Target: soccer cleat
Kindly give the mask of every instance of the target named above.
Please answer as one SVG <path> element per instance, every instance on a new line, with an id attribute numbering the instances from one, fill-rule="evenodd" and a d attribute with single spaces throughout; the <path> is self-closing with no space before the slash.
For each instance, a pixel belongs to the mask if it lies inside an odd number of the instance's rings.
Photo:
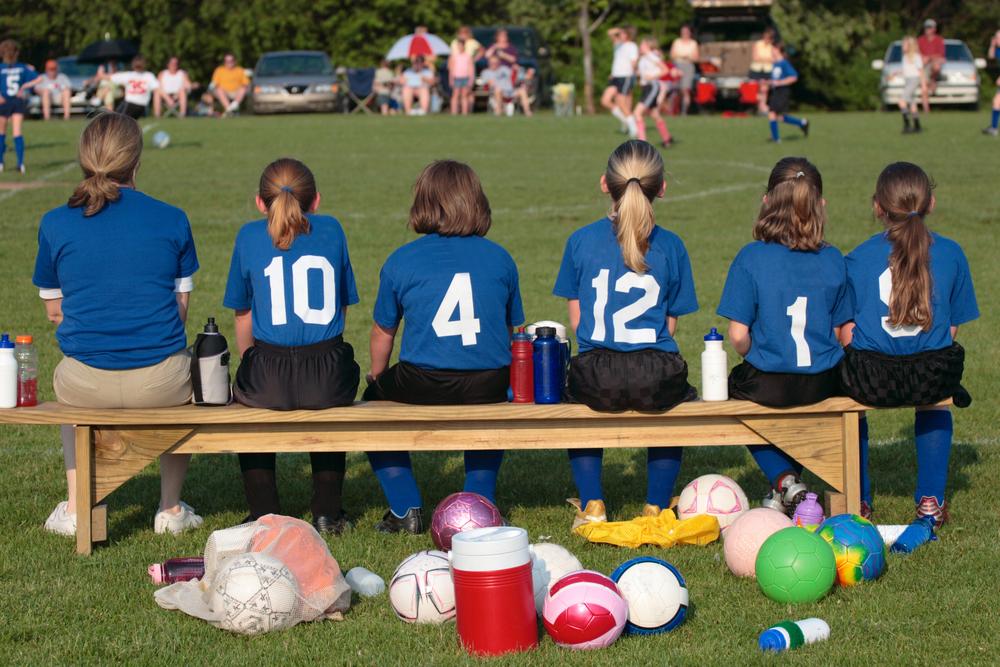
<path id="1" fill-rule="evenodd" d="M 375 525 L 375 530 L 382 533 L 393 533 L 405 532 L 413 534 L 418 534 L 423 533 L 425 529 L 422 518 L 422 508 L 418 507 L 411 507 L 403 517 L 398 517 L 392 513 L 391 509 L 386 511 L 381 521 Z"/>
<path id="2" fill-rule="evenodd" d="M 916 506 L 916 518 L 919 519 L 923 517 L 933 517 L 935 521 L 935 526 L 939 528 L 948 521 L 949 517 L 945 502 L 938 504 L 937 499 L 932 496 L 923 496 L 920 501 Z"/>
<path id="3" fill-rule="evenodd" d="M 808 489 L 801 481 L 796 474 L 790 472 L 784 474 L 777 479 L 775 487 L 771 492 L 762 502 L 762 506 L 781 512 L 791 517 L 799 503 L 804 500 Z"/>
<path id="4" fill-rule="evenodd" d="M 580 500 L 576 498 L 570 498 L 566 501 L 577 510 L 573 522 L 571 530 L 575 531 L 578 526 L 590 523 L 603 522 L 607 521 L 605 505 L 603 501 L 595 499 L 588 502 L 585 508 L 581 506 Z"/>
<path id="5" fill-rule="evenodd" d="M 321 534 L 341 535 L 346 530 L 351 527 L 350 523 L 345 512 L 342 509 L 338 517 L 323 515 L 314 516 L 312 520 L 313 527 Z"/>
<path id="6" fill-rule="evenodd" d="M 180 510 L 178 513 L 174 513 L 165 511 L 159 511 L 154 518 L 154 532 L 160 534 L 171 533 L 175 535 L 185 531 L 198 528 L 203 524 L 203 518 L 195 513 L 194 509 L 182 501 L 179 502 Z"/>
<path id="7" fill-rule="evenodd" d="M 913 132 L 918 133 L 922 132 L 922 129 L 920 121 L 918 117 L 914 117 L 913 122 Z"/>
<path id="8" fill-rule="evenodd" d="M 803 119 L 802 124 L 800 128 L 802 131 L 805 138 L 808 138 L 810 129 L 810 123 L 808 119 Z"/>
<path id="9" fill-rule="evenodd" d="M 0 162 L 0 173 L 3 173 L 4 169 L 4 163 L 2 162 Z M 986 130 L 983 131 L 986 132 Z"/>
<path id="10" fill-rule="evenodd" d="M 982 130 L 982 133 L 989 136 L 996 137 L 998 136 L 998 128 L 992 127 L 987 127 Z M 2 171 L 2 164 L 0 164 L 0 171 Z"/>
<path id="11" fill-rule="evenodd" d="M 55 508 L 44 523 L 44 527 L 47 531 L 61 535 L 68 536 L 75 536 L 76 532 L 76 514 L 71 514 L 67 512 L 68 502 L 63 500 Z"/>
<path id="12" fill-rule="evenodd" d="M 26 172 L 26 168 L 24 164 L 20 164 L 19 166 L 18 164 L 18 170 L 21 175 L 24 175 Z"/>
<path id="13" fill-rule="evenodd" d="M 871 521 L 873 514 L 873 509 L 871 505 L 866 501 L 862 500 L 860 504 L 860 516 L 865 519 Z"/>

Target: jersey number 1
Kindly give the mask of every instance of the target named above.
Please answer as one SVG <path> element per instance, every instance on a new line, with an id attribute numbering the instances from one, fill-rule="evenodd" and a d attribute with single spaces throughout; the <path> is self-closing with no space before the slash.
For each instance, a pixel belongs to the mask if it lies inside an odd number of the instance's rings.
<path id="1" fill-rule="evenodd" d="M 297 259 L 292 265 L 293 311 L 306 324 L 328 325 L 336 316 L 336 283 L 335 270 L 327 258 L 321 256 L 305 255 Z M 276 256 L 264 270 L 264 274 L 269 280 L 271 303 L 271 323 L 275 326 L 287 325 L 287 310 L 285 300 L 284 257 Z M 311 269 L 322 271 L 322 309 L 310 308 L 308 273 Z"/>
<path id="2" fill-rule="evenodd" d="M 800 296 L 786 309 L 786 313 L 791 319 L 791 328 L 790 333 L 796 348 L 796 367 L 811 367 L 811 352 L 805 334 L 807 318 L 807 309 L 808 297 Z"/>
<path id="3" fill-rule="evenodd" d="M 471 346 L 477 344 L 477 335 L 481 330 L 480 320 L 475 317 L 471 277 L 469 273 L 456 273 L 453 278 L 432 322 L 432 326 L 436 335 L 440 338 L 455 336 L 461 336 L 462 346 Z M 451 319 L 457 307 L 458 313 L 458 320 Z"/>

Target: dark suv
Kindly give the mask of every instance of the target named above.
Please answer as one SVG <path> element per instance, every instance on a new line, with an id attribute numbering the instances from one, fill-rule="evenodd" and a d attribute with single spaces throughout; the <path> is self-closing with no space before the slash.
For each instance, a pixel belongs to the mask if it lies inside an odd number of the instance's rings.
<path id="1" fill-rule="evenodd" d="M 520 69 L 534 68 L 538 82 L 538 88 L 535 106 L 547 106 L 550 101 L 550 92 L 554 79 L 549 49 L 537 31 L 532 27 L 504 26 L 480 26 L 472 28 L 474 38 L 483 45 L 484 50 L 494 43 L 496 31 L 506 28 L 511 44 L 518 50 L 518 65 Z M 475 88 L 477 106 L 481 103 L 485 105 L 487 94 L 479 84 L 479 72 L 487 66 L 486 59 L 481 59 L 476 64 L 477 78 Z"/>

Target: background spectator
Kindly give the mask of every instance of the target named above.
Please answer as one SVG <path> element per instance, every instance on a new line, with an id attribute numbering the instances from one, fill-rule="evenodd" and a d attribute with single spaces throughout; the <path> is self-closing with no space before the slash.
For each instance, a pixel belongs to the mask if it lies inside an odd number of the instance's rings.
<path id="1" fill-rule="evenodd" d="M 927 18 L 923 25 L 923 34 L 916 40 L 924 63 L 927 84 L 924 90 L 923 99 L 924 112 L 929 114 L 929 98 L 935 94 L 939 77 L 945 61 L 945 46 L 944 39 L 938 34 L 936 20 Z"/>
<path id="2" fill-rule="evenodd" d="M 48 121 L 51 116 L 51 109 L 54 101 L 61 102 L 64 120 L 70 119 L 72 89 L 70 80 L 67 76 L 59 71 L 58 61 L 50 59 L 46 62 L 44 75 L 39 83 L 35 85 L 35 90 L 41 99 L 43 119 Z"/>
<path id="3" fill-rule="evenodd" d="M 111 81 L 123 87 L 124 93 L 124 99 L 118 108 L 118 112 L 137 119 L 145 115 L 153 93 L 160 86 L 157 78 L 150 72 L 146 71 L 146 62 L 144 57 L 137 55 L 132 61 L 132 71 L 118 72 L 110 75 Z"/>
<path id="4" fill-rule="evenodd" d="M 486 58 L 498 57 L 502 63 L 512 68 L 516 66 L 518 61 L 518 50 L 510 43 L 508 31 L 504 29 L 496 30 L 494 43 L 486 50 L 485 55 Z"/>
<path id="5" fill-rule="evenodd" d="M 695 73 L 695 65 L 700 59 L 699 43 L 693 38 L 692 28 L 686 24 L 680 28 L 680 36 L 672 42 L 670 53 L 670 57 L 674 64 L 681 71 L 680 89 L 682 97 L 681 104 L 681 114 L 686 115 L 690 106 L 691 96 Z"/>
<path id="6" fill-rule="evenodd" d="M 427 66 L 423 56 L 417 56 L 413 61 L 411 67 L 406 69 L 403 73 L 400 80 L 402 87 L 404 112 L 408 115 L 427 115 L 430 105 L 430 89 L 435 83 L 435 75 L 432 69 Z M 412 109 L 415 96 L 420 107 L 416 110 Z"/>
<path id="7" fill-rule="evenodd" d="M 112 61 L 99 66 L 95 74 L 92 78 L 85 81 L 85 86 L 89 91 L 92 87 L 96 86 L 94 93 L 99 102 L 106 110 L 110 111 L 114 110 L 116 99 L 121 96 L 121 87 L 112 80 L 111 76 L 118 72 L 118 66 L 116 62 Z"/>
<path id="8" fill-rule="evenodd" d="M 238 111 L 242 102 L 246 96 L 250 82 L 243 68 L 238 65 L 235 57 L 231 52 L 224 55 L 223 63 L 214 70 L 211 81 L 215 96 L 222 106 L 224 115 L 230 115 Z"/>
<path id="9" fill-rule="evenodd" d="M 390 63 L 384 59 L 376 70 L 373 87 L 376 94 L 376 104 L 382 115 L 388 115 L 394 112 L 392 95 L 395 84 L 398 77 L 391 68 Z"/>
<path id="10" fill-rule="evenodd" d="M 483 83 L 487 86 L 493 102 L 494 115 L 500 116 L 507 107 L 508 116 L 513 114 L 513 104 L 515 100 L 519 102 L 525 115 L 530 117 L 532 113 L 526 87 L 514 85 L 512 69 L 504 63 L 498 55 L 489 57 L 487 69 L 483 70 L 481 75 Z"/>
<path id="11" fill-rule="evenodd" d="M 451 112 L 454 116 L 461 110 L 462 115 L 468 115 L 472 102 L 472 84 L 475 77 L 475 69 L 473 57 L 466 48 L 466 40 L 460 37 L 452 43 L 452 50 L 448 63 L 449 86 L 451 90 Z"/>
<path id="12" fill-rule="evenodd" d="M 154 100 L 154 115 L 159 118 L 165 105 L 167 114 L 175 113 L 183 118 L 187 115 L 187 98 L 193 86 L 185 70 L 180 68 L 178 57 L 174 56 L 168 60 L 167 68 L 161 71 L 158 78 L 159 86 L 155 93 Z"/>
<path id="13" fill-rule="evenodd" d="M 479 41 L 475 39 L 469 26 L 462 26 L 458 29 L 456 37 L 451 44 L 451 49 L 453 53 L 459 39 L 464 40 L 464 47 L 466 51 L 472 58 L 474 62 L 484 57 L 484 47 Z"/>
<path id="14" fill-rule="evenodd" d="M 769 27 L 763 31 L 761 38 L 754 43 L 752 50 L 749 78 L 757 82 L 758 88 L 757 94 L 758 106 L 758 113 L 767 114 L 767 106 L 768 88 L 773 66 L 773 46 L 775 39 L 775 30 Z"/>

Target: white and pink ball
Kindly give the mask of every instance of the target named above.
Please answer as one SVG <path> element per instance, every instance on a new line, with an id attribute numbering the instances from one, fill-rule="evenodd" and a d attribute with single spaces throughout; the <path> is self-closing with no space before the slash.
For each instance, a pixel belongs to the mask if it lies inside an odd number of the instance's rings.
<path id="1" fill-rule="evenodd" d="M 737 518 L 729 527 L 724 535 L 724 554 L 727 565 L 732 573 L 741 577 L 755 577 L 755 564 L 759 550 L 768 537 L 782 529 L 793 526 L 792 520 L 784 513 L 768 508 L 761 507 L 749 510 Z"/>
<path id="2" fill-rule="evenodd" d="M 749 509 L 749 502 L 741 487 L 733 480 L 725 475 L 715 474 L 707 474 L 694 479 L 682 490 L 677 506 L 679 519 L 688 519 L 700 514 L 712 515 L 716 517 L 723 532 L 741 515 Z"/>
<path id="3" fill-rule="evenodd" d="M 450 551 L 453 536 L 458 533 L 479 528 L 494 527 L 503 525 L 503 518 L 498 508 L 484 496 L 471 492 L 457 492 L 446 497 L 437 505 L 432 518 L 430 532 L 435 546 L 444 551 Z"/>
<path id="4" fill-rule="evenodd" d="M 608 647 L 623 633 L 628 617 L 628 605 L 615 583 L 605 575 L 587 570 L 581 570 L 561 577 L 550 589 L 543 606 L 543 620 L 546 631 L 557 645 L 574 649 L 594 649 Z"/>

